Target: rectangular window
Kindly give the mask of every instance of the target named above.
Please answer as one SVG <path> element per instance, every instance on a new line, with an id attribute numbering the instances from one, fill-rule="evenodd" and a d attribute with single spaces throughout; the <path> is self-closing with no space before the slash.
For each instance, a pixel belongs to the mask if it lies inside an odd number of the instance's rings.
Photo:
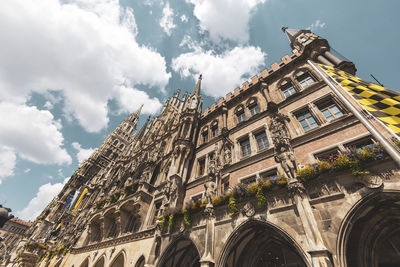
<path id="1" fill-rule="evenodd" d="M 240 141 L 241 150 L 243 158 L 244 157 L 249 156 L 247 155 L 251 155 L 251 149 L 249 139 L 244 139 L 246 140 Z"/>
<path id="2" fill-rule="evenodd" d="M 268 139 L 266 135 L 265 131 L 262 132 L 255 135 L 255 136 L 258 148 L 259 152 L 260 151 L 269 147 L 269 144 Z"/>
<path id="3" fill-rule="evenodd" d="M 249 107 L 251 115 L 252 116 L 253 116 L 259 113 L 259 108 L 257 104 L 255 105 L 254 105 L 250 107 Z"/>
<path id="4" fill-rule="evenodd" d="M 204 175 L 205 169 L 205 158 L 201 158 L 203 159 L 199 159 L 198 162 L 198 175 L 199 177 Z"/>
<path id="5" fill-rule="evenodd" d="M 294 87 L 291 83 L 288 83 L 288 84 L 282 87 L 282 91 L 284 94 L 286 98 L 287 98 L 292 95 L 296 93 L 296 91 Z"/>
<path id="6" fill-rule="evenodd" d="M 364 147 L 368 146 L 372 146 L 374 144 L 374 140 L 370 137 L 365 137 L 367 138 L 360 139 L 356 141 L 346 144 L 345 143 L 345 147 L 349 148 L 350 150 L 354 150 L 357 152 L 361 151 Z"/>
<path id="7" fill-rule="evenodd" d="M 202 134 L 202 142 L 205 143 L 208 141 L 208 131 L 203 131 Z"/>
<path id="8" fill-rule="evenodd" d="M 343 116 L 343 114 L 341 110 L 334 104 L 332 105 L 327 107 L 321 110 L 321 111 L 327 120 L 330 121 Z"/>
<path id="9" fill-rule="evenodd" d="M 226 193 L 229 188 L 229 179 L 225 179 L 227 180 L 223 181 L 222 185 L 222 189 L 223 193 Z"/>
<path id="10" fill-rule="evenodd" d="M 160 213 L 160 211 L 162 203 L 162 201 L 158 201 L 155 203 L 154 210 L 154 215 L 153 217 L 152 224 L 155 224 L 156 220 L 156 217 L 162 214 L 158 214 Z"/>
<path id="11" fill-rule="evenodd" d="M 210 130 L 212 130 L 212 136 L 214 137 L 218 136 L 218 127 L 214 127 Z"/>
<path id="12" fill-rule="evenodd" d="M 256 183 L 256 176 L 250 176 L 252 177 L 245 178 L 241 180 L 241 183 L 248 185 L 254 183 Z"/>
<path id="13" fill-rule="evenodd" d="M 260 174 L 260 177 L 263 181 L 268 180 L 272 182 L 274 182 L 279 178 L 277 174 L 277 170 L 276 169 L 272 169 L 274 170 L 267 171 Z"/>
<path id="14" fill-rule="evenodd" d="M 308 110 L 307 112 L 303 113 L 300 114 L 296 116 L 301 125 L 305 131 L 307 131 L 318 126 L 318 125 L 314 118 Z"/>
<path id="15" fill-rule="evenodd" d="M 237 113 L 238 123 L 240 123 L 246 120 L 246 117 L 244 112 L 239 112 L 241 113 Z"/>
<path id="16" fill-rule="evenodd" d="M 314 80 L 309 73 L 305 73 L 303 74 L 297 78 L 297 80 L 300 84 L 302 88 L 304 88 L 310 85 L 315 82 Z"/>
<path id="17" fill-rule="evenodd" d="M 328 150 L 314 155 L 315 158 L 320 161 L 326 161 L 331 162 L 335 160 L 340 154 L 339 150 L 338 148 L 334 148 L 329 150 Z"/>

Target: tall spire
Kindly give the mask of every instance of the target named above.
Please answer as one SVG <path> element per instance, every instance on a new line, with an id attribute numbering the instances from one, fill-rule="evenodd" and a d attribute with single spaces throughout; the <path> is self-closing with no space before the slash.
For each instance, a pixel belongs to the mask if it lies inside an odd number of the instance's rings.
<path id="1" fill-rule="evenodd" d="M 290 42 L 290 43 L 294 43 L 293 42 L 300 31 L 301 30 L 293 29 L 289 29 L 288 27 L 284 26 L 283 25 L 282 30 L 287 36 Z"/>
<path id="2" fill-rule="evenodd" d="M 147 127 L 149 121 L 151 117 L 151 116 L 150 114 L 147 120 L 140 130 L 139 131 L 137 135 L 136 134 L 136 139 L 139 140 L 142 138 Z"/>
<path id="3" fill-rule="evenodd" d="M 192 95 L 200 96 L 201 82 L 202 78 L 202 74 L 200 74 L 194 90 Z"/>

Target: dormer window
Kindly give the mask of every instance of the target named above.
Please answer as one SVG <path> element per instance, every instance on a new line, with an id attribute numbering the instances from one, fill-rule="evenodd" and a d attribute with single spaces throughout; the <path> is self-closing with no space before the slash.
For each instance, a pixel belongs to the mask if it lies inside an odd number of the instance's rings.
<path id="1" fill-rule="evenodd" d="M 259 113 L 260 112 L 258 104 L 256 99 L 252 98 L 248 103 L 248 106 L 251 116 L 253 116 Z"/>
<path id="2" fill-rule="evenodd" d="M 295 94 L 296 92 L 296 90 L 293 84 L 289 81 L 286 81 L 281 84 L 281 89 L 285 97 L 286 98 L 290 97 L 290 96 Z"/>
<path id="3" fill-rule="evenodd" d="M 238 122 L 239 123 L 240 123 L 246 120 L 246 118 L 243 106 L 239 106 L 236 110 L 236 114 Z"/>
<path id="4" fill-rule="evenodd" d="M 315 80 L 311 75 L 309 72 L 301 71 L 296 74 L 296 79 L 299 83 L 302 88 L 305 88 L 310 85 L 314 83 L 315 81 Z"/>

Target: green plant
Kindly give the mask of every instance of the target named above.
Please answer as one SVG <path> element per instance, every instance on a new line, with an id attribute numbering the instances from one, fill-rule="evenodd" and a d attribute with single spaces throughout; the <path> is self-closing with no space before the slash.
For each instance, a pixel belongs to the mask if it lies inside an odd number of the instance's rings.
<path id="1" fill-rule="evenodd" d="M 260 188 L 262 187 L 258 187 L 256 192 L 257 204 L 259 208 L 266 208 L 267 204 L 267 200 L 264 194 L 262 189 Z"/>
<path id="2" fill-rule="evenodd" d="M 249 185 L 246 189 L 246 193 L 250 196 L 254 196 L 256 195 L 259 188 L 259 186 L 255 183 L 253 183 Z"/>
<path id="3" fill-rule="evenodd" d="M 309 181 L 310 180 L 316 177 L 317 177 L 317 172 L 316 168 L 310 165 L 308 165 L 301 169 L 297 170 L 297 174 L 299 179 L 303 182 Z"/>
<path id="4" fill-rule="evenodd" d="M 271 187 L 272 185 L 271 181 L 267 180 L 266 180 L 262 182 L 260 186 L 261 186 L 261 188 L 264 192 L 268 191 Z"/>
<path id="5" fill-rule="evenodd" d="M 372 147 L 370 146 L 366 146 L 364 147 L 358 151 L 356 153 L 357 158 L 361 161 L 366 161 L 373 160 L 374 158 L 374 151 Z"/>
<path id="6" fill-rule="evenodd" d="M 118 201 L 119 197 L 120 197 L 120 193 L 118 192 L 114 194 L 110 197 L 110 200 L 109 198 L 110 203 L 116 203 L 114 202 Z"/>
<path id="7" fill-rule="evenodd" d="M 167 215 L 167 217 L 160 215 L 162 216 L 157 216 L 156 219 L 158 220 L 161 230 L 164 230 L 166 226 L 166 222 L 168 218 L 169 219 Z"/>
<path id="8" fill-rule="evenodd" d="M 170 214 L 169 217 L 168 227 L 168 231 L 171 232 L 174 226 L 175 222 L 175 216 L 174 214 Z"/>
<path id="9" fill-rule="evenodd" d="M 283 187 L 287 185 L 287 180 L 286 176 L 282 175 L 281 175 L 277 181 L 276 179 L 276 184 Z"/>
<path id="10" fill-rule="evenodd" d="M 186 226 L 191 227 L 192 223 L 192 219 L 191 212 L 186 209 L 182 209 L 182 213 L 184 217 L 184 222 Z"/>
<path id="11" fill-rule="evenodd" d="M 318 172 L 320 173 L 324 173 L 330 171 L 332 167 L 331 163 L 327 161 L 317 161 L 318 167 Z"/>
<path id="12" fill-rule="evenodd" d="M 205 198 L 201 200 L 200 208 L 204 209 L 206 207 L 207 203 L 207 198 L 206 200 Z"/>
<path id="13" fill-rule="evenodd" d="M 237 200 L 234 194 L 231 194 L 229 198 L 229 205 L 230 215 L 233 216 L 237 215 L 239 212 L 238 206 L 237 204 Z"/>
<path id="14" fill-rule="evenodd" d="M 336 160 L 333 161 L 332 165 L 333 165 L 335 169 L 339 170 L 343 170 L 350 169 L 350 162 L 349 158 L 345 155 L 339 155 Z"/>
<path id="15" fill-rule="evenodd" d="M 103 199 L 99 200 L 96 204 L 96 210 L 99 210 L 103 208 L 107 201 L 106 199 Z"/>
<path id="16" fill-rule="evenodd" d="M 212 203 L 214 207 L 215 207 L 219 206 L 223 204 L 223 198 L 220 196 L 214 196 L 216 197 L 212 198 Z"/>
<path id="17" fill-rule="evenodd" d="M 135 182 L 129 185 L 125 186 L 124 191 L 125 191 L 125 195 L 129 196 L 130 195 L 136 192 L 138 187 L 138 183 Z"/>

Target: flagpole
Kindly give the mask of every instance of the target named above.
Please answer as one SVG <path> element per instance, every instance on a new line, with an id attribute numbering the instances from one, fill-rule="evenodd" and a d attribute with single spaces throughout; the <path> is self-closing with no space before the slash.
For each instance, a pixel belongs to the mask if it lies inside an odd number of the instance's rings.
<path id="1" fill-rule="evenodd" d="M 308 62 L 317 73 L 319 74 L 332 90 L 340 99 L 345 105 L 360 121 L 367 129 L 376 140 L 381 144 L 384 149 L 395 162 L 400 166 L 400 154 L 375 128 L 349 101 L 332 83 L 321 71 L 312 61 L 308 60 Z"/>

